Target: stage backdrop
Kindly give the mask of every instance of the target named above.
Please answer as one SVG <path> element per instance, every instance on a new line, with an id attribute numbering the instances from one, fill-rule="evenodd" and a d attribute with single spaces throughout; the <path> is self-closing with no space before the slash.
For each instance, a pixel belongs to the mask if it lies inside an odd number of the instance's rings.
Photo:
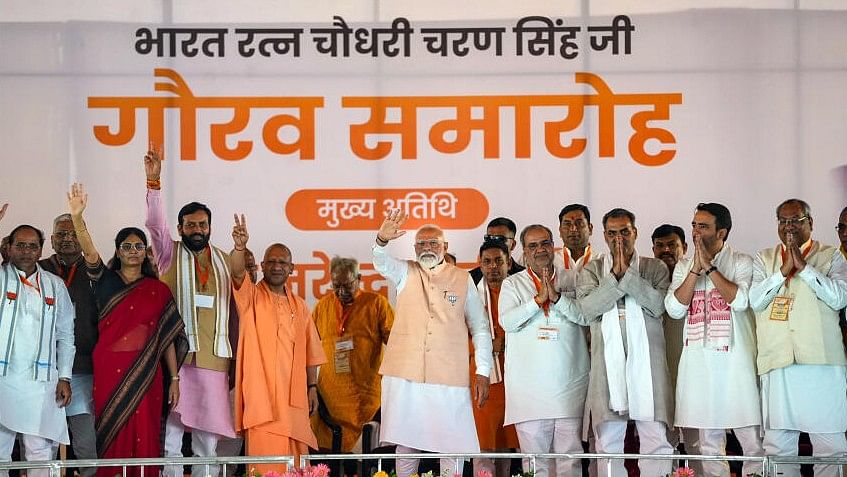
<path id="1" fill-rule="evenodd" d="M 27 221 L 49 230 L 54 216 L 64 211 L 68 183 L 81 180 L 89 189 L 88 223 L 104 256 L 111 255 L 111 240 L 119 227 L 144 224 L 145 188 L 142 158 L 150 140 L 164 146 L 163 193 L 170 225 L 175 229 L 177 211 L 186 201 L 199 200 L 213 209 L 212 241 L 228 251 L 233 213 L 247 215 L 252 249 L 260 255 L 270 242 L 289 244 L 298 267 L 291 283 L 309 301 L 329 291 L 328 260 L 335 254 L 362 260 L 365 288 L 385 292 L 388 286 L 371 268 L 370 248 L 385 209 L 399 207 L 410 213 L 409 228 L 432 222 L 445 227 L 450 249 L 465 263 L 474 262 L 487 220 L 503 214 L 519 224 L 542 223 L 556 230 L 558 209 L 572 201 L 587 204 L 593 213 L 595 247 L 604 249 L 600 219 L 611 207 L 625 207 L 636 213 L 640 251 L 648 254 L 650 231 L 664 221 L 688 227 L 696 203 L 715 200 L 729 206 L 735 223 L 729 241 L 749 253 L 777 242 L 774 206 L 787 197 L 802 197 L 812 204 L 816 239 L 835 243 L 834 223 L 845 200 L 847 133 L 847 11 L 841 2 L 727 1 L 718 8 L 695 8 L 703 2 L 556 1 L 216 2 L 151 0 L 128 2 L 8 1 L 0 11 L 0 155 L 2 162 L 1 202 L 11 202 L 2 230 Z M 390 247 L 399 256 L 412 256 L 411 233 Z"/>

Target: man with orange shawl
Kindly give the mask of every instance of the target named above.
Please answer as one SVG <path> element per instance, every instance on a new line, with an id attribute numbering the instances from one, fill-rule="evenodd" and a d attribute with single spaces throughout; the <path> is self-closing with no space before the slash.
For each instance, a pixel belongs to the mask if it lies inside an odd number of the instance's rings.
<path id="1" fill-rule="evenodd" d="M 245 434 L 246 454 L 250 456 L 269 455 L 294 455 L 296 464 L 300 455 L 308 452 L 308 447 L 317 448 L 317 442 L 309 424 L 309 415 L 317 409 L 317 366 L 326 361 L 315 326 L 306 303 L 285 284 L 293 268 L 290 249 L 282 244 L 272 244 L 266 251 L 262 262 L 263 280 L 257 284 L 245 279 L 246 273 L 244 257 L 248 235 L 245 218 L 236 216 L 232 234 L 235 247 L 231 255 L 233 291 L 240 319 L 240 328 L 236 362 L 235 407 L 235 428 Z M 282 465 L 255 465 L 257 471 L 263 474 L 272 470 L 282 470 Z"/>

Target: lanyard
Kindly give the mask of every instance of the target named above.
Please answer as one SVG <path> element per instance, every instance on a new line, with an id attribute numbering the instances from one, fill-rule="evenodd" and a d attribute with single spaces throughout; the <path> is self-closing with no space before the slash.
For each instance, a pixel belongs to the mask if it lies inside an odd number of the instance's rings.
<path id="1" fill-rule="evenodd" d="M 541 281 L 535 274 L 530 267 L 527 267 L 528 274 L 532 279 L 538 293 L 541 289 Z M 549 317 L 549 310 L 551 302 L 550 302 L 549 298 L 543 302 L 542 307 L 545 317 Z M 556 272 L 554 267 L 553 276 L 553 281 L 555 284 Z"/>
<path id="2" fill-rule="evenodd" d="M 580 259 L 574 260 L 574 266 L 581 259 L 583 264 L 587 263 L 590 259 L 591 255 L 591 245 L 589 244 L 586 248 L 583 255 Z M 565 269 L 570 269 L 570 253 L 567 247 L 563 247 L 563 258 Z"/>
<path id="3" fill-rule="evenodd" d="M 72 265 L 69 272 L 67 278 L 63 280 L 65 284 L 69 289 L 71 283 L 72 283 L 76 273 L 78 266 L 78 262 Z M 58 273 L 60 277 L 63 277 L 65 270 L 61 263 L 57 260 Z"/>
<path id="4" fill-rule="evenodd" d="M 813 244 L 813 240 L 810 240 L 804 250 L 801 251 L 802 258 L 805 259 L 809 254 Z M 798 269 L 795 266 L 789 273 L 786 277 L 785 282 L 785 287 L 788 288 L 791 278 L 795 275 Z M 787 251 L 784 245 L 781 250 L 781 254 L 782 262 L 784 263 L 787 255 Z"/>
<path id="5" fill-rule="evenodd" d="M 20 275 L 21 282 L 26 286 L 28 286 L 34 289 L 40 294 L 40 275 L 36 274 L 35 284 L 31 283 L 24 275 Z"/>
<path id="6" fill-rule="evenodd" d="M 336 317 L 338 322 L 337 329 L 337 334 L 340 338 L 342 336 L 345 330 L 345 326 L 346 322 L 350 316 L 352 311 L 352 307 L 353 303 L 345 307 L 341 303 L 337 296 L 334 296 L 335 301 Z M 358 290 L 354 296 L 354 302 L 358 294 Z"/>
<path id="7" fill-rule="evenodd" d="M 207 286 L 212 265 L 211 262 L 211 255 L 210 246 L 207 246 L 204 251 L 207 255 L 209 259 L 209 265 L 205 267 L 201 267 L 197 256 L 194 257 L 195 272 L 199 280 L 201 286 L 201 290 L 205 291 Z"/>

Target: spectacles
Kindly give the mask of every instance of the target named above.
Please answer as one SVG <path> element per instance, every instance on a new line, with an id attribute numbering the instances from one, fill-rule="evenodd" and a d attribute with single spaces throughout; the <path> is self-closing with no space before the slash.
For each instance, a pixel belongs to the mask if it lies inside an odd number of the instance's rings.
<path id="1" fill-rule="evenodd" d="M 423 248 L 424 247 L 435 248 L 439 247 L 442 243 L 441 240 L 437 239 L 432 239 L 428 240 L 418 240 L 415 242 L 415 246 Z"/>
<path id="2" fill-rule="evenodd" d="M 788 219 L 778 218 L 778 222 L 779 226 L 799 226 L 810 218 L 808 215 L 807 215 L 796 218 L 792 218 Z"/>
<path id="3" fill-rule="evenodd" d="M 847 230 L 847 224 L 839 223 L 835 228 L 837 232 L 841 233 Z"/>
<path id="4" fill-rule="evenodd" d="M 69 239 L 76 238 L 77 236 L 75 231 L 58 231 L 53 234 L 61 239 Z"/>
<path id="5" fill-rule="evenodd" d="M 41 247 L 41 245 L 37 243 L 17 242 L 14 245 L 17 250 L 22 252 L 25 251 L 38 251 Z"/>
<path id="6" fill-rule="evenodd" d="M 504 235 L 485 234 L 483 238 L 484 238 L 484 241 L 507 242 L 506 241 L 510 239 L 514 239 L 514 237 L 508 237 Z"/>
<path id="7" fill-rule="evenodd" d="M 358 279 L 353 281 L 344 283 L 332 283 L 332 288 L 335 290 L 343 290 L 350 291 L 355 290 L 358 286 Z"/>
<path id="8" fill-rule="evenodd" d="M 545 241 L 537 242 L 533 242 L 526 245 L 526 248 L 532 251 L 533 251 L 539 248 L 553 248 L 554 243 L 550 240 L 543 240 Z"/>
<path id="9" fill-rule="evenodd" d="M 123 243 L 120 245 L 120 249 L 125 252 L 129 252 L 134 250 L 137 251 L 142 251 L 146 250 L 147 246 L 141 242 L 135 243 Z"/>

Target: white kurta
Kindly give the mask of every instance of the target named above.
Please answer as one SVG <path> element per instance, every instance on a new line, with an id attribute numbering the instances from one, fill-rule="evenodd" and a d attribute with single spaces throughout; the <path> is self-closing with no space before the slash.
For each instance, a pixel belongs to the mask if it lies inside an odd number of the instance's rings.
<path id="1" fill-rule="evenodd" d="M 480 451 L 472 409 L 471 395 L 469 387 L 419 383 L 396 377 L 383 376 L 382 383 L 380 441 L 432 452 L 451 453 L 471 453 Z M 465 302 L 465 319 L 473 341 L 477 375 L 489 376 L 492 364 L 492 345 L 487 314 L 472 279 L 468 274 L 467 296 Z M 408 263 L 390 256 L 383 248 L 375 245 L 373 251 L 375 269 L 395 285 L 398 295 L 403 291 L 408 273 Z"/>
<path id="2" fill-rule="evenodd" d="M 502 285 L 498 304 L 500 325 L 506 332 L 505 383 L 506 402 L 505 425 L 534 420 L 564 418 L 582 418 L 588 385 L 589 369 L 589 358 L 583 325 L 587 324 L 577 304 L 563 295 L 556 304 L 550 305 L 548 317 L 533 299 L 537 293 L 534 282 L 526 270 L 505 279 Z M 539 340 L 539 330 L 543 327 L 557 330 L 557 340 Z"/>
<path id="3" fill-rule="evenodd" d="M 570 298 L 574 299 L 578 276 L 581 271 L 587 263 L 591 260 L 604 257 L 604 253 L 595 250 L 589 245 L 586 251 L 591 253 L 585 253 L 579 259 L 575 260 L 570 256 L 570 251 L 565 246 L 562 250 L 557 250 L 554 256 L 554 266 L 557 271 L 557 287 Z M 565 254 L 567 255 L 567 267 L 565 263 Z"/>
<path id="4" fill-rule="evenodd" d="M 51 379 L 44 381 L 36 381 L 34 368 L 38 351 L 43 300 L 40 293 L 30 286 L 21 286 L 19 308 L 10 358 L 6 376 L 0 377 L 0 424 L 9 429 L 22 434 L 38 436 L 64 444 L 69 444 L 65 410 L 56 403 L 56 389 L 59 377 L 71 377 L 74 354 L 73 335 L 74 309 L 66 288 L 60 278 L 47 272 L 39 271 L 38 282 L 51 281 L 55 293 L 54 304 L 57 308 L 55 328 L 56 351 L 53 357 L 57 368 L 51 374 Z M 0 268 L 0 283 L 5 279 L 5 273 L 18 271 L 13 266 Z M 37 283 L 35 273 L 27 278 L 31 283 Z"/>
<path id="5" fill-rule="evenodd" d="M 784 429 L 815 433 L 828 433 L 843 432 L 847 427 L 847 367 L 838 365 L 814 365 L 794 364 L 783 368 L 775 369 L 761 376 L 763 424 L 766 429 Z M 817 270 L 808 265 L 792 279 L 800 279 L 816 292 L 817 298 L 834 309 L 839 309 L 847 305 L 847 263 L 842 253 L 834 253 L 828 274 L 824 276 Z M 750 305 L 754 310 L 765 309 L 779 292 L 786 279 L 778 269 L 772 273 L 766 269 L 761 257 L 757 256 L 754 262 L 752 282 L 749 295 Z"/>
<path id="6" fill-rule="evenodd" d="M 748 307 L 748 292 L 752 274 L 752 258 L 746 254 L 735 252 L 727 245 L 715 256 L 715 263 L 726 263 L 721 273 L 738 286 L 735 299 L 729 304 L 731 316 L 731 342 L 728 352 L 704 345 L 704 341 L 686 344 L 688 328 L 688 306 L 681 304 L 674 294 L 688 275 L 692 265 L 691 259 L 681 259 L 676 265 L 673 278 L 665 299 L 666 311 L 671 318 L 682 320 L 685 324 L 682 337 L 683 345 L 679 364 L 676 391 L 675 425 L 681 427 L 707 429 L 728 429 L 762 424 L 756 362 L 755 319 Z M 694 291 L 711 291 L 715 286 L 705 274 L 697 279 Z"/>

